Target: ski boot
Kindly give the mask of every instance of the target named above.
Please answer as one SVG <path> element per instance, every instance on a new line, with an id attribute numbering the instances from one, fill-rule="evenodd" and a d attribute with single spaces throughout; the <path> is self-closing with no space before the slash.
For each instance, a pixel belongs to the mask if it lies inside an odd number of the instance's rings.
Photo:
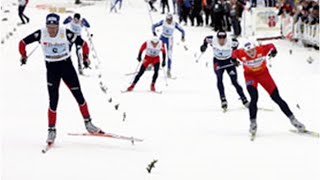
<path id="1" fill-rule="evenodd" d="M 127 89 L 128 92 L 134 91 L 133 90 L 135 86 L 135 84 L 130 85 Z"/>
<path id="2" fill-rule="evenodd" d="M 251 133 L 249 134 L 255 135 L 257 131 L 257 123 L 255 121 L 251 120 L 249 132 Z"/>
<path id="3" fill-rule="evenodd" d="M 81 68 L 80 67 L 78 73 L 79 71 L 79 75 L 84 75 L 83 69 Z"/>
<path id="4" fill-rule="evenodd" d="M 94 123 L 91 122 L 91 118 L 87 118 L 83 121 L 85 122 L 85 126 L 88 132 L 92 134 L 104 134 L 104 132 L 99 128 L 92 124 Z"/>
<path id="5" fill-rule="evenodd" d="M 295 117 L 295 116 L 292 115 L 289 119 L 290 119 L 291 124 L 300 132 L 305 132 L 306 130 L 305 125 L 298 121 Z"/>
<path id="6" fill-rule="evenodd" d="M 221 100 L 221 107 L 224 111 L 225 113 L 227 111 L 228 105 L 227 101 L 225 97 L 222 97 Z"/>
<path id="7" fill-rule="evenodd" d="M 168 78 L 172 78 L 171 70 L 169 68 L 167 71 L 167 76 Z"/>
<path id="8" fill-rule="evenodd" d="M 243 104 L 246 108 L 249 108 L 250 103 L 247 99 L 246 97 L 241 97 L 241 100 Z"/>
<path id="9" fill-rule="evenodd" d="M 152 83 L 150 89 L 152 92 L 156 92 L 155 83 Z"/>
<path id="10" fill-rule="evenodd" d="M 46 141 L 48 145 L 49 143 L 49 145 L 54 143 L 56 136 L 56 128 L 54 127 L 49 127 L 48 132 L 48 136 Z"/>

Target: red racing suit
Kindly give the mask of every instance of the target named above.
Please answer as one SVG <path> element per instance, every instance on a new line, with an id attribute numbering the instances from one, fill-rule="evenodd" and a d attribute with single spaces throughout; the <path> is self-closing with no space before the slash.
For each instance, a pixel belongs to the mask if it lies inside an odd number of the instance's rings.
<path id="1" fill-rule="evenodd" d="M 256 49 L 256 53 L 254 57 L 249 57 L 246 52 L 242 49 L 238 49 L 233 51 L 232 58 L 240 60 L 243 63 L 245 80 L 247 86 L 252 86 L 256 88 L 257 88 L 258 84 L 261 84 L 264 89 L 271 95 L 272 93 L 276 88 L 277 87 L 273 79 L 270 74 L 268 69 L 267 66 L 266 58 L 270 51 L 274 49 L 276 50 L 274 44 L 265 44 L 267 45 L 262 45 L 255 47 Z"/>

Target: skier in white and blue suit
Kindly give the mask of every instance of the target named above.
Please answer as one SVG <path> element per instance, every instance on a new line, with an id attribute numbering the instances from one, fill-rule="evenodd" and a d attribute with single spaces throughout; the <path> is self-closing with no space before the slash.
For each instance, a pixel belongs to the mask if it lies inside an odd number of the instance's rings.
<path id="1" fill-rule="evenodd" d="M 179 30 L 180 31 L 182 35 L 181 40 L 183 43 L 185 40 L 185 32 L 182 27 L 178 23 L 173 20 L 173 15 L 169 13 L 166 17 L 165 20 L 161 20 L 161 21 L 152 25 L 152 31 L 155 37 L 156 36 L 157 36 L 156 32 L 156 28 L 162 26 L 162 32 L 160 38 L 161 41 L 166 45 L 168 57 L 167 70 L 167 75 L 170 79 L 171 75 L 172 56 L 173 40 L 173 34 L 175 29 Z"/>

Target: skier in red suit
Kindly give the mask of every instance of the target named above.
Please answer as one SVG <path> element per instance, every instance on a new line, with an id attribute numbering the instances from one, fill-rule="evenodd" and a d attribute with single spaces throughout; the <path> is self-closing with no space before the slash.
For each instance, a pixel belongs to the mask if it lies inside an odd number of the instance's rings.
<path id="1" fill-rule="evenodd" d="M 162 59 L 162 66 L 163 68 L 166 64 L 166 52 L 164 44 L 156 37 L 151 40 L 144 42 L 140 48 L 137 60 L 140 62 L 143 60 L 141 67 L 132 84 L 127 89 L 127 91 L 132 91 L 142 75 L 143 75 L 146 69 L 149 65 L 153 65 L 154 67 L 154 74 L 153 76 L 150 90 L 154 92 L 156 91 L 155 84 L 158 76 L 158 72 L 160 67 L 160 59 L 159 55 L 161 51 L 163 56 Z M 142 54 L 144 50 L 145 52 L 145 56 L 142 60 Z"/>
<path id="2" fill-rule="evenodd" d="M 244 44 L 244 48 L 233 51 L 232 57 L 236 63 L 234 64 L 239 64 L 236 59 L 240 60 L 243 64 L 245 80 L 246 80 L 247 89 L 250 95 L 251 99 L 249 107 L 250 117 L 250 133 L 255 134 L 257 130 L 257 122 L 256 124 L 257 110 L 258 92 L 257 87 L 259 83 L 269 94 L 274 102 L 278 104 L 283 113 L 289 118 L 292 125 L 302 132 L 305 131 L 305 126 L 296 119 L 296 118 L 285 101 L 280 97 L 278 89 L 275 83 L 268 70 L 266 62 L 267 56 L 275 57 L 277 53 L 277 50 L 274 44 L 269 44 L 257 46 L 252 41 L 248 41 Z"/>

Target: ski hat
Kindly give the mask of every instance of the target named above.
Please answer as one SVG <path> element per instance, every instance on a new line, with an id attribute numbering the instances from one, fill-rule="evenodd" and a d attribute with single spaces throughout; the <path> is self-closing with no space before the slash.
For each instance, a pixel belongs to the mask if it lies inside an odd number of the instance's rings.
<path id="1" fill-rule="evenodd" d="M 246 40 L 243 46 L 244 50 L 247 51 L 248 51 L 255 48 L 256 46 L 254 42 L 255 41 L 250 40 Z"/>
<path id="2" fill-rule="evenodd" d="M 152 37 L 151 40 L 151 42 L 156 43 L 158 43 L 159 42 L 159 38 L 157 37 Z"/>
<path id="3" fill-rule="evenodd" d="M 74 18 L 80 20 L 81 16 L 79 13 L 75 13 L 74 16 Z"/>
<path id="4" fill-rule="evenodd" d="M 170 13 L 169 12 L 166 16 L 166 20 L 172 20 L 173 19 L 173 15 Z"/>
<path id="5" fill-rule="evenodd" d="M 227 36 L 227 35 L 226 31 L 222 30 L 219 30 L 217 33 L 217 38 L 219 39 L 228 37 Z"/>
<path id="6" fill-rule="evenodd" d="M 59 25 L 59 21 L 60 19 L 59 15 L 54 13 L 51 13 L 47 15 L 46 20 L 46 24 L 49 25 Z"/>

